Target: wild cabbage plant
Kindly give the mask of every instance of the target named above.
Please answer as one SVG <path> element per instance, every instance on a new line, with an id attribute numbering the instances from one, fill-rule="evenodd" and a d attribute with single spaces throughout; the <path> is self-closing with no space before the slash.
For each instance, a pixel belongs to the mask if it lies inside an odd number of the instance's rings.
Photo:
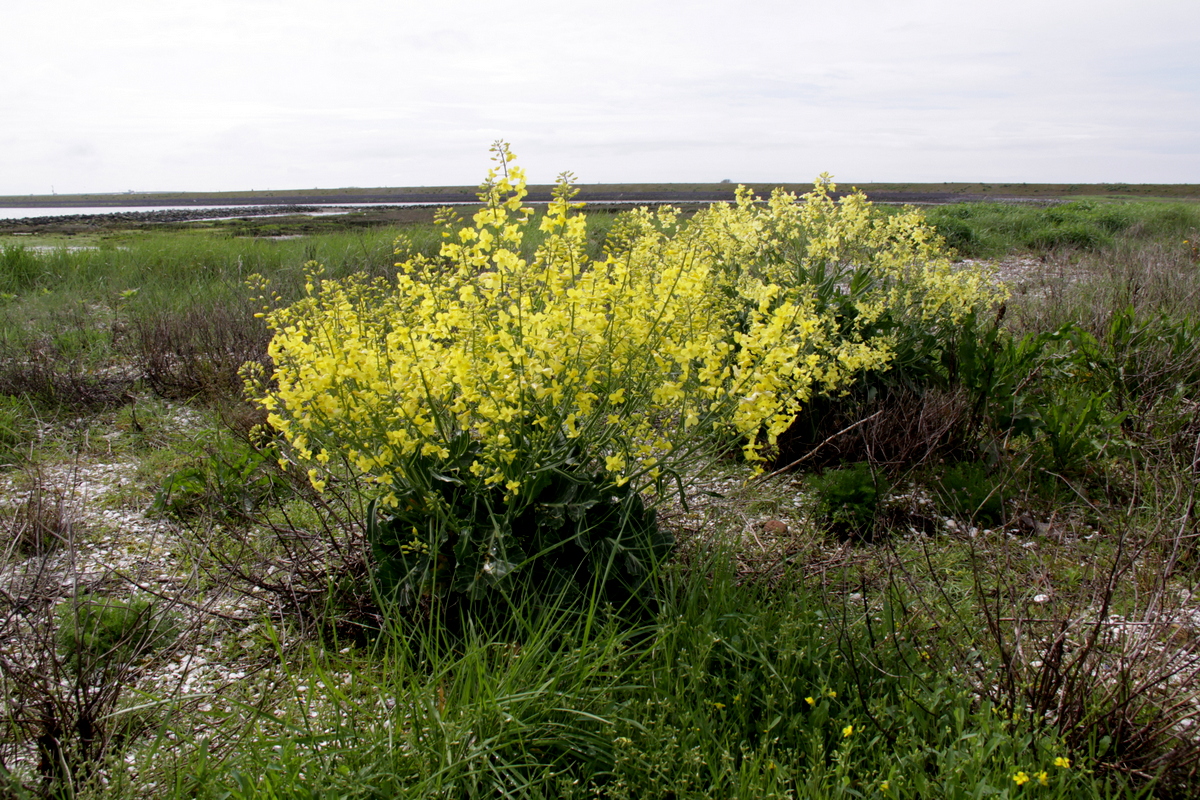
<path id="1" fill-rule="evenodd" d="M 911 208 L 883 214 L 858 190 L 834 200 L 835 184 L 824 174 L 802 198 L 778 189 L 765 203 L 741 186 L 735 204 L 717 204 L 698 214 L 694 224 L 706 229 L 720 269 L 736 285 L 761 284 L 777 287 L 776 297 L 808 303 L 836 329 L 843 354 L 856 346 L 886 353 L 885 369 L 898 381 L 937 381 L 945 357 L 959 338 L 974 335 L 976 315 L 1004 298 L 1006 293 L 988 269 L 975 265 L 968 268 L 953 263 L 943 238 L 929 225 L 920 211 Z"/>
<path id="2" fill-rule="evenodd" d="M 274 372 L 252 383 L 257 399 L 320 491 L 343 464 L 377 489 L 367 525 L 381 587 L 402 601 L 450 593 L 475 598 L 509 586 L 520 572 L 560 587 L 579 575 L 604 578 L 628 595 L 670 546 L 645 502 L 680 494 L 705 457 L 739 447 L 747 460 L 759 461 L 812 395 L 837 391 L 862 370 L 886 368 L 893 353 L 889 339 L 870 327 L 892 303 L 915 303 L 914 315 L 954 314 L 979 299 L 944 269 L 928 230 L 913 222 L 876 221 L 859 196 L 834 204 L 821 184 L 802 201 L 777 193 L 764 208 L 740 190 L 737 205 L 718 205 L 686 222 L 671 208 L 627 214 L 601 261 L 585 256 L 587 224 L 569 174 L 562 175 L 540 226 L 546 237 L 531 259 L 521 257 L 521 244 L 535 217 L 525 204 L 526 176 L 505 144 L 496 143 L 493 168 L 479 191 L 483 205 L 469 225 L 448 228 L 439 258 L 412 257 L 400 262 L 395 280 L 324 279 L 315 265 L 301 301 L 267 310 Z M 843 260 L 868 252 L 878 281 L 841 290 L 836 283 Z M 806 242 L 802 268 L 771 257 L 771 249 L 792 246 L 800 237 Z M 834 312 L 829 298 L 852 288 L 853 319 Z M 822 273 L 834 281 L 827 297 L 816 280 Z"/>

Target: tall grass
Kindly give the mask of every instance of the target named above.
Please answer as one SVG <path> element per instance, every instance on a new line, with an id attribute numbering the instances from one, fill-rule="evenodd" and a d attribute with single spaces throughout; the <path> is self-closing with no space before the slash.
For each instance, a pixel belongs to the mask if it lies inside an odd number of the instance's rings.
<path id="1" fill-rule="evenodd" d="M 147 305 L 176 307 L 213 293 L 238 292 L 253 272 L 275 277 L 285 283 L 293 272 L 297 281 L 303 280 L 303 264 L 313 259 L 328 259 L 330 269 L 346 272 L 363 271 L 378 273 L 388 269 L 394 261 L 393 246 L 398 230 L 373 230 L 282 240 L 238 238 L 205 232 L 129 233 L 106 237 L 95 247 L 76 248 L 57 247 L 35 251 L 11 244 L 3 249 L 7 259 L 22 267 L 7 280 L 13 285 L 19 275 L 24 291 L 47 291 L 58 297 L 85 296 L 114 303 L 125 295 L 130 306 Z M 432 239 L 433 231 L 422 227 L 420 240 Z M 136 291 L 137 297 L 125 294 Z"/>
<path id="2" fill-rule="evenodd" d="M 862 608 L 794 575 L 775 585 L 738 585 L 729 551 L 718 549 L 670 575 L 663 613 L 652 624 L 629 630 L 599 611 L 570 613 L 551 602 L 518 610 L 521 627 L 497 639 L 464 627 L 462 638 L 448 642 L 437 629 L 418 625 L 397 631 L 372 650 L 303 657 L 287 675 L 272 707 L 255 711 L 253 728 L 235 741 L 213 736 L 173 773 L 175 794 L 194 797 L 608 797 L 615 798 L 802 797 L 971 797 L 1012 792 L 1015 774 L 1046 775 L 1046 797 L 1100 796 L 1114 788 L 1092 774 L 1051 732 L 1032 731 L 1001 716 L 993 705 L 976 703 L 964 681 L 931 669 L 921 650 L 889 626 L 890 607 Z M 1074 768 L 1054 767 L 1055 758 L 1073 758 Z M 149 766 L 157 754 L 152 748 L 141 755 Z"/>
<path id="3" fill-rule="evenodd" d="M 393 274 L 398 241 L 405 252 L 436 255 L 443 240 L 442 229 L 432 224 L 413 224 L 400 227 L 383 227 L 288 238 L 258 238 L 234 236 L 219 231 L 129 232 L 107 235 L 94 247 L 60 246 L 34 249 L 11 243 L 0 245 L 0 292 L 21 296 L 49 292 L 51 305 L 61 305 L 63 298 L 84 297 L 114 304 L 122 300 L 133 312 L 142 307 L 182 307 L 204 298 L 222 298 L 243 294 L 245 278 L 255 273 L 267 276 L 284 292 L 303 286 L 305 264 L 314 260 L 324 265 L 330 278 L 359 273 L 389 277 Z M 599 214 L 591 245 L 598 253 L 612 216 Z M 522 250 L 531 255 L 543 239 L 535 222 Z"/>
<path id="4" fill-rule="evenodd" d="M 1047 258 L 1043 265 L 1022 278 L 1009 304 L 1009 325 L 1019 333 L 1057 329 L 1069 323 L 1078 323 L 1095 336 L 1104 334 L 1114 314 L 1131 308 L 1138 318 L 1165 316 L 1179 320 L 1200 315 L 1200 265 L 1181 236 L 1179 239 L 1146 241 L 1124 240 L 1097 252 L 1059 254 Z"/>
<path id="5" fill-rule="evenodd" d="M 987 203 L 965 203 L 933 207 L 926 212 L 929 220 L 961 255 L 972 257 L 998 257 L 1014 251 L 1045 252 L 1059 250 L 1097 251 L 1119 242 L 1145 242 L 1155 240 L 1177 242 L 1194 237 L 1200 226 L 1200 204 L 1153 202 L 1103 202 L 1083 200 L 1054 205 Z"/>
<path id="6" fill-rule="evenodd" d="M 391 278 L 399 253 L 436 255 L 443 240 L 441 228 L 431 224 L 414 224 L 396 228 L 375 228 L 282 239 L 240 237 L 209 231 L 129 232 L 105 236 L 96 246 L 32 248 L 12 243 L 0 244 L 0 392 L 27 394 L 53 406 L 95 407 L 119 402 L 131 386 L 118 373 L 132 361 L 165 396 L 214 398 L 240 392 L 236 369 L 241 362 L 265 358 L 266 327 L 253 316 L 259 309 L 248 301 L 247 277 L 262 274 L 285 301 L 301 294 L 308 262 L 320 261 L 331 278 L 357 273 Z M 593 255 L 599 252 L 612 217 L 600 214 L 589 244 Z M 534 225 L 521 251 L 530 258 L 544 236 Z"/>

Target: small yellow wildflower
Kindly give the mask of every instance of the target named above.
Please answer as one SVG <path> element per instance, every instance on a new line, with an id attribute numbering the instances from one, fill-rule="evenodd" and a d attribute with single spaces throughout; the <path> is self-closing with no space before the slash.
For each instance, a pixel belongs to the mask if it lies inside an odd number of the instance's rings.
<path id="1" fill-rule="evenodd" d="M 714 702 L 713 705 L 717 710 L 722 710 L 726 707 L 724 703 L 718 702 Z"/>
<path id="2" fill-rule="evenodd" d="M 829 690 L 825 693 L 827 697 L 831 698 L 835 698 L 838 696 L 837 695 L 836 691 L 830 690 Z"/>
<path id="3" fill-rule="evenodd" d="M 1048 774 L 1045 770 L 1038 773 L 1038 780 L 1041 786 L 1049 786 Z"/>
<path id="4" fill-rule="evenodd" d="M 816 700 L 811 696 L 805 697 L 805 701 L 810 707 L 815 706 Z"/>
<path id="5" fill-rule="evenodd" d="M 1022 786 L 1030 780 L 1030 778 L 1025 771 L 1019 771 L 1011 777 L 1018 786 Z"/>
<path id="6" fill-rule="evenodd" d="M 890 787 L 890 781 L 884 780 L 880 785 L 880 790 L 884 792 L 889 791 Z"/>
<path id="7" fill-rule="evenodd" d="M 850 737 L 853 733 L 854 729 L 853 725 L 848 725 L 843 728 L 842 733 L 843 737 L 846 738 Z"/>
<path id="8" fill-rule="evenodd" d="M 1055 758 L 1054 763 L 1055 766 L 1065 769 L 1069 769 L 1071 765 L 1070 759 L 1066 757 L 1060 756 Z"/>

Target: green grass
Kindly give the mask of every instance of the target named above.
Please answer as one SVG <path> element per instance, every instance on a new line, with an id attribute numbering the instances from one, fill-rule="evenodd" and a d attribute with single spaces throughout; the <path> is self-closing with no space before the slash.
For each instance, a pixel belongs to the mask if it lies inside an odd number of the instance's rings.
<path id="1" fill-rule="evenodd" d="M 716 551 L 689 570 L 672 572 L 658 621 L 632 630 L 594 613 L 571 613 L 552 604 L 522 610 L 520 627 L 503 639 L 470 632 L 450 642 L 428 627 L 401 628 L 375 648 L 322 657 L 314 650 L 288 670 L 271 707 L 251 713 L 253 730 L 235 744 L 209 739 L 174 773 L 176 795 L 200 797 L 609 797 L 613 798 L 802 797 L 816 798 L 1017 796 L 1014 774 L 1047 772 L 1046 797 L 1106 796 L 1114 787 L 1092 773 L 1086 753 L 1069 753 L 1053 733 L 1007 719 L 994 705 L 978 702 L 966 684 L 931 667 L 923 649 L 889 626 L 891 608 L 876 608 L 873 632 L 859 610 L 792 576 L 775 585 L 740 585 L 728 568 L 730 553 Z M 1055 757 L 1071 757 L 1073 769 L 1054 768 Z M 160 755 L 152 748 L 141 755 L 151 761 Z"/>
<path id="2" fill-rule="evenodd" d="M 264 275 L 286 296 L 293 296 L 302 287 L 307 263 L 318 261 L 332 278 L 362 272 L 372 275 L 391 276 L 397 258 L 394 252 L 397 237 L 404 237 L 408 251 L 435 256 L 443 240 L 441 229 L 429 223 L 403 226 L 362 229 L 283 239 L 237 236 L 222 230 L 203 230 L 158 232 L 136 231 L 110 233 L 80 249 L 68 238 L 58 246 L 29 247 L 17 236 L 0 243 L 0 292 L 17 297 L 8 299 L 3 309 L 41 317 L 71 301 L 100 302 L 133 315 L 149 308 L 181 308 L 205 300 L 222 301 L 245 294 L 245 280 L 252 274 Z M 601 214 L 596 220 L 591 244 L 597 254 L 612 216 Z M 541 241 L 541 234 L 529 237 L 524 249 L 529 258 Z"/>
<path id="3" fill-rule="evenodd" d="M 35 409 L 28 403 L 19 398 L 0 394 L 0 469 L 18 464 L 25 460 L 29 455 L 36 436 L 36 422 Z"/>
<path id="4" fill-rule="evenodd" d="M 236 370 L 244 361 L 265 359 L 266 328 L 254 315 L 260 308 L 246 281 L 255 274 L 268 280 L 268 290 L 290 300 L 301 295 L 312 262 L 323 264 L 325 275 L 335 278 L 357 273 L 386 278 L 394 274 L 398 248 L 435 257 L 443 241 L 443 229 L 430 223 L 395 227 L 374 227 L 283 239 L 239 235 L 237 226 L 206 230 L 124 231 L 91 238 L 82 248 L 63 238 L 57 246 L 29 246 L 19 236 L 0 243 L 0 392 L 31 397 L 46 407 L 104 408 L 119 403 L 133 385 L 122 377 L 130 361 L 145 373 L 154 391 L 176 398 L 201 397 L 210 402 L 237 393 L 241 385 Z M 598 254 L 613 215 L 598 214 L 589 243 L 593 254 Z M 524 245 L 523 254 L 531 259 L 543 236 L 535 230 Z"/>
<path id="5" fill-rule="evenodd" d="M 951 246 L 964 256 L 979 257 L 994 257 L 1017 251 L 1045 252 L 1059 250 L 1095 251 L 1122 241 L 1167 240 L 1182 245 L 1183 239 L 1194 238 L 1200 227 L 1200 206 L 1192 204 L 1146 201 L 1109 201 L 1086 199 L 1050 206 L 1003 203 L 965 203 L 933 207 L 927 210 L 927 216 Z"/>

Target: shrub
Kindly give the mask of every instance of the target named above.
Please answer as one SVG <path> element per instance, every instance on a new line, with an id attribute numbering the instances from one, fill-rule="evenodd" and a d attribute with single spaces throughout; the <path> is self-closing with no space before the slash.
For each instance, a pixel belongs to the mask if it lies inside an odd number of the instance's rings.
<path id="1" fill-rule="evenodd" d="M 948 325 L 989 294 L 982 275 L 954 271 L 937 241 L 914 213 L 879 218 L 861 194 L 833 202 L 825 179 L 803 201 L 778 191 L 764 208 L 743 188 L 735 204 L 718 204 L 682 223 L 673 209 L 633 211 L 617 224 L 604 261 L 586 258 L 587 219 L 576 211 L 569 176 L 564 175 L 539 229 L 546 236 L 531 260 L 519 255 L 529 221 L 523 173 L 501 143 L 473 225 L 447 232 L 440 258 L 414 257 L 402 262 L 395 284 L 358 278 L 326 281 L 315 267 L 302 301 L 267 311 L 275 370 L 250 384 L 319 490 L 338 477 L 339 462 L 379 488 L 368 522 L 381 582 L 402 600 L 450 593 L 475 599 L 512 584 L 510 578 L 539 559 L 574 551 L 582 562 L 558 567 L 625 584 L 642 579 L 666 545 L 645 516 L 641 495 L 661 499 L 681 492 L 706 457 L 736 449 L 758 462 L 809 399 L 842 389 L 857 373 L 890 365 L 900 351 L 897 329 Z"/>
<path id="2" fill-rule="evenodd" d="M 817 516 L 828 529 L 842 539 L 872 540 L 874 532 L 875 523 L 881 501 L 888 489 L 885 477 L 864 461 L 849 467 L 827 471 L 821 475 L 810 478 L 810 483 L 817 497 Z"/>
<path id="3" fill-rule="evenodd" d="M 138 739 L 156 715 L 144 713 L 157 704 L 120 707 L 125 690 L 139 686 L 149 667 L 149 654 L 177 645 L 184 632 L 171 600 L 138 598 L 120 599 L 82 592 L 60 601 L 64 574 L 79 579 L 81 573 L 59 571 L 46 559 L 30 559 L 11 572 L 0 602 L 0 688 L 6 700 L 3 717 L 4 735 L 0 741 L 0 762 L 9 766 L 20 763 L 19 771 L 0 770 L 0 783 L 5 797 L 79 797 L 106 780 L 106 769 L 118 757 L 122 745 Z M 110 582 L 115 576 L 106 572 L 98 582 Z M 40 775 L 40 788 L 31 784 Z"/>
<path id="4" fill-rule="evenodd" d="M 704 229 L 729 285 L 761 282 L 786 297 L 808 298 L 847 342 L 887 345 L 886 368 L 873 374 L 891 374 L 936 368 L 948 343 L 957 341 L 960 325 L 975 312 L 1005 297 L 986 269 L 957 267 L 951 262 L 943 240 L 918 211 L 911 209 L 892 214 L 880 214 L 862 193 L 852 193 L 836 201 L 829 194 L 837 187 L 824 175 L 800 203 L 795 196 L 777 189 L 763 209 L 749 192 L 740 188 L 736 205 L 720 204 L 697 214 L 696 224 Z"/>
<path id="5" fill-rule="evenodd" d="M 133 383 L 132 377 L 113 357 L 109 332 L 83 304 L 69 304 L 52 312 L 44 331 L 30 325 L 28 321 L 15 321 L 11 316 L 7 319 L 8 329 L 0 333 L 0 394 L 23 396 L 43 406 L 68 408 L 81 411 L 120 406 Z"/>
<path id="6" fill-rule="evenodd" d="M 1126 413 L 1113 414 L 1107 409 L 1108 393 L 1100 394 L 1087 391 L 1066 391 L 1044 396 L 1037 410 L 1037 422 L 1042 436 L 1038 444 L 1042 456 L 1059 471 L 1079 475 L 1091 471 L 1099 458 L 1109 450 L 1115 451 L 1122 446 L 1121 427 Z"/>
<path id="7" fill-rule="evenodd" d="M 948 246 L 965 253 L 972 253 L 978 246 L 979 238 L 976 232 L 964 219 L 955 217 L 948 217 L 936 224 L 937 233 L 944 238 Z"/>
<path id="8" fill-rule="evenodd" d="M 782 461 L 787 464 L 836 440 L 839 457 L 893 463 L 919 462 L 957 447 L 968 433 L 957 399 L 956 374 L 959 348 L 982 334 L 987 310 L 1006 295 L 985 268 L 951 263 L 944 241 L 916 210 L 881 216 L 862 195 L 852 194 L 836 202 L 827 195 L 831 185 L 820 184 L 801 204 L 787 203 L 782 193 L 771 200 L 771 216 L 742 212 L 744 220 L 728 223 L 740 248 L 727 254 L 727 269 L 741 274 L 764 275 L 793 291 L 807 292 L 843 335 L 853 341 L 887 345 L 888 358 L 884 369 L 857 371 L 844 390 L 804 405 L 786 436 Z M 875 420 L 870 428 L 859 428 L 853 441 L 838 434 L 869 419 Z M 912 416 L 921 420 L 919 426 L 904 425 Z"/>
<path id="9" fill-rule="evenodd" d="M 1110 238 L 1103 229 L 1096 225 L 1086 222 L 1069 222 L 1063 224 L 1039 227 L 1027 236 L 1025 243 L 1032 250 L 1055 250 L 1069 247 L 1086 250 L 1095 250 L 1110 242 Z"/>
<path id="10" fill-rule="evenodd" d="M 195 463 L 172 472 L 164 481 L 153 499 L 152 511 L 182 519 L 207 509 L 235 515 L 251 513 L 270 498 L 287 492 L 289 488 L 285 479 L 273 471 L 274 467 L 268 454 L 243 447 L 235 440 L 231 444 L 209 453 Z"/>
<path id="11" fill-rule="evenodd" d="M 34 469 L 31 474 L 32 479 L 28 488 L 2 517 L 8 536 L 6 545 L 22 556 L 45 555 L 54 552 L 70 541 L 76 523 L 74 511 L 64 489 L 48 485 L 40 470 Z"/>
<path id="12" fill-rule="evenodd" d="M 985 465 L 977 463 L 960 463 L 946 468 L 938 478 L 938 494 L 943 510 L 959 519 L 992 526 L 1003 523 L 1004 499 L 1002 484 Z"/>
<path id="13" fill-rule="evenodd" d="M 90 595 L 82 595 L 74 601 L 65 603 L 59 610 L 58 636 L 60 649 L 69 667 L 79 676 L 85 677 L 99 670 L 111 669 L 110 664 L 129 662 L 172 643 L 179 634 L 175 622 L 161 613 L 151 601 L 144 599 L 119 600 Z"/>
<path id="14" fill-rule="evenodd" d="M 32 412 L 31 404 L 17 397 L 0 394 L 0 468 L 11 466 L 21 462 L 26 457 L 29 443 L 35 438 L 36 432 L 34 425 L 36 419 Z"/>
<path id="15" fill-rule="evenodd" d="M 1200 385 L 1200 362 L 1195 358 L 1200 342 L 1200 321 L 1189 314 L 1178 316 L 1163 314 L 1148 318 L 1137 313 L 1132 305 L 1112 312 L 1107 327 L 1098 338 L 1078 330 L 1073 338 L 1076 349 L 1075 358 L 1094 391 L 1110 393 L 1113 407 L 1120 412 L 1129 412 L 1133 418 L 1129 421 L 1144 429 L 1147 422 L 1142 417 L 1152 418 L 1157 407 L 1179 395 L 1192 395 Z"/>
<path id="16" fill-rule="evenodd" d="M 80 411 L 89 411 L 115 407 L 124 402 L 134 381 L 120 372 L 95 369 L 77 359 L 69 359 L 55 348 L 42 342 L 30 342 L 16 347 L 0 343 L 0 393 L 11 395 L 24 395 L 45 406 Z"/>
<path id="17" fill-rule="evenodd" d="M 207 307 L 195 307 L 182 312 L 155 311 L 135 316 L 131 321 L 133 358 L 143 378 L 155 393 L 165 398 L 182 399 L 198 398 L 207 401 L 239 397 L 242 389 L 239 370 L 245 362 L 265 360 L 269 334 L 260 320 L 255 318 L 253 308 L 223 303 Z"/>

